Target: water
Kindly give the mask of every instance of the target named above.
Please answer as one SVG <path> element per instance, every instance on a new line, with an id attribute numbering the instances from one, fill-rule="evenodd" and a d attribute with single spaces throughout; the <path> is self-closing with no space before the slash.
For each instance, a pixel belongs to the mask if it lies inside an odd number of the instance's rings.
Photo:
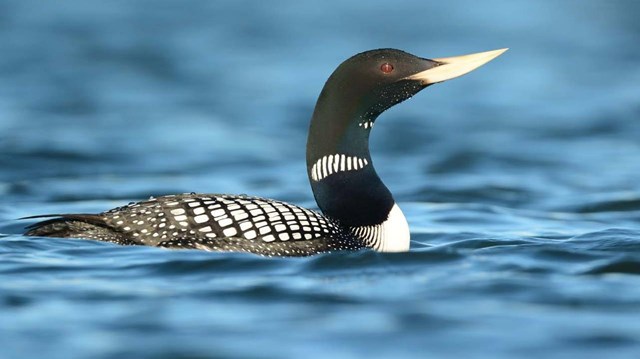
<path id="1" fill-rule="evenodd" d="M 309 4 L 294 1 L 258 2 L 61 1 L 36 3 L 3 0 L 0 9 L 0 358 L 328 358 L 424 358 L 428 357 L 477 358 L 631 358 L 640 354 L 640 66 L 640 3 L 633 1 L 498 2 L 346 1 Z M 473 74 L 428 89 L 380 117 L 372 136 L 372 150 L 377 169 L 406 213 L 412 229 L 412 252 L 400 254 L 346 253 L 299 259 L 267 259 L 251 255 L 125 247 L 89 241 L 21 238 L 24 222 L 15 218 L 42 213 L 99 211 L 152 195 L 187 192 L 249 193 L 315 207 L 305 175 L 303 151 L 310 112 L 321 86 L 338 63 L 357 52 L 378 47 L 394 47 L 432 58 L 508 47 L 512 50 Z"/>

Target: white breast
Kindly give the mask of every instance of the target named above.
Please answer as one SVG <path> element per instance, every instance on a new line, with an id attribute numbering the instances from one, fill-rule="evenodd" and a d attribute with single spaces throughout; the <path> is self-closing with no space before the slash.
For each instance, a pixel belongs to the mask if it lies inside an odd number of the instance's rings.
<path id="1" fill-rule="evenodd" d="M 380 252 L 405 252 L 409 250 L 410 246 L 410 233 L 408 224 L 404 215 L 398 206 L 395 203 L 388 215 L 387 220 L 380 224 L 371 226 L 366 226 L 351 228 L 352 233 L 356 236 L 360 238 L 366 243 L 368 247 Z"/>
<path id="2" fill-rule="evenodd" d="M 382 225 L 383 230 L 381 243 L 377 250 L 381 252 L 404 252 L 409 251 L 410 245 L 410 232 L 408 223 L 403 213 L 396 203 L 390 212 L 387 220 Z"/>

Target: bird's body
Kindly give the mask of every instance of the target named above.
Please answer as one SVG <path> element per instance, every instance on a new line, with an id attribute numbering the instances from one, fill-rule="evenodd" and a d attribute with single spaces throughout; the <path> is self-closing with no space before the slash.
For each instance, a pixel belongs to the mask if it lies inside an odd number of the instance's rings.
<path id="1" fill-rule="evenodd" d="M 191 248 L 218 251 L 244 251 L 270 255 L 310 255 L 320 247 L 323 251 L 340 250 L 353 250 L 363 248 L 362 244 L 356 241 L 334 221 L 316 212 L 284 202 L 255 197 L 205 194 L 184 194 L 159 197 L 117 208 L 95 215 L 64 216 L 53 219 L 46 226 L 32 229 L 30 235 L 39 235 L 38 231 L 46 227 L 48 231 L 58 227 L 57 236 L 65 237 L 90 238 L 126 245 L 138 244 L 171 248 Z"/>
<path id="2" fill-rule="evenodd" d="M 505 50 L 500 50 L 452 58 L 431 60 L 419 58 L 399 50 L 382 49 L 361 53 L 342 63 L 331 76 L 321 92 L 312 118 L 307 145 L 307 170 L 314 196 L 323 214 L 284 202 L 256 197 L 206 194 L 185 194 L 159 197 L 117 208 L 98 214 L 66 214 L 30 217 L 53 217 L 31 226 L 25 235 L 95 239 L 126 245 L 146 245 L 173 248 L 191 248 L 215 251 L 239 251 L 271 256 L 302 256 L 325 252 L 368 248 L 384 252 L 409 251 L 410 236 L 407 221 L 389 191 L 376 174 L 369 152 L 368 140 L 370 131 L 379 115 L 388 108 L 409 98 L 429 85 L 462 75 L 493 59 Z"/>

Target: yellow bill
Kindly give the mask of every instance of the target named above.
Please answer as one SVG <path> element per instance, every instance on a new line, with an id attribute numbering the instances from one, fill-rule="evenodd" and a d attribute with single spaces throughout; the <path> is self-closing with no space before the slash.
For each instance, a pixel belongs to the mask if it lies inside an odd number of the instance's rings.
<path id="1" fill-rule="evenodd" d="M 441 64 L 440 65 L 407 77 L 410 80 L 419 80 L 425 85 L 438 83 L 458 77 L 468 73 L 496 58 L 509 49 L 507 48 L 502 49 L 453 57 L 431 59 Z"/>

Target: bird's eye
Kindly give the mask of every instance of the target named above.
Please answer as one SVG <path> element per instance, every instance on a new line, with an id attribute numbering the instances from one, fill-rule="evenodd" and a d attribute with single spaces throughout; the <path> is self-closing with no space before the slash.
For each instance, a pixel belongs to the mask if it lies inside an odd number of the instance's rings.
<path id="1" fill-rule="evenodd" d="M 394 69 L 393 65 L 392 65 L 389 63 L 385 63 L 381 65 L 380 70 L 384 73 L 391 73 Z"/>

